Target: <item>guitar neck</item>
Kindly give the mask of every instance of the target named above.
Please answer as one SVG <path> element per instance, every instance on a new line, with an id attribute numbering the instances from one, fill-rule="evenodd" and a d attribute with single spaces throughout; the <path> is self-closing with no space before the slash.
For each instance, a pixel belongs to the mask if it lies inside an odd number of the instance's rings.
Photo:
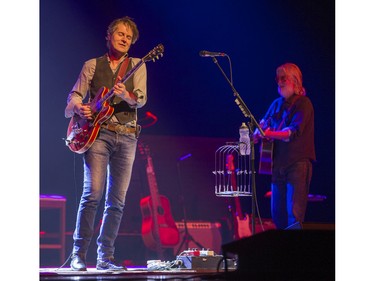
<path id="1" fill-rule="evenodd" d="M 149 185 L 151 199 L 152 205 L 152 214 L 153 226 L 153 234 L 155 241 L 156 250 L 160 258 L 163 256 L 162 251 L 160 236 L 160 231 L 158 217 L 159 210 L 160 206 L 160 202 L 157 185 L 152 159 L 150 155 L 147 155 L 147 165 L 146 169 L 147 177 Z"/>
<path id="2" fill-rule="evenodd" d="M 146 170 L 148 182 L 149 184 L 150 192 L 153 204 L 153 207 L 155 211 L 157 210 L 157 206 L 159 206 L 160 205 L 159 194 L 156 180 L 153 163 L 152 158 L 149 156 L 147 156 L 147 166 Z"/>
<path id="3" fill-rule="evenodd" d="M 144 59 L 141 59 L 130 71 L 125 74 L 123 78 L 119 81 L 120 83 L 125 84 L 128 79 L 145 63 Z M 93 106 L 101 105 L 106 101 L 113 96 L 114 92 L 114 88 L 113 88 L 109 91 L 102 97 L 97 101 L 95 101 L 95 105 Z"/>
<path id="4" fill-rule="evenodd" d="M 235 207 L 236 213 L 241 219 L 243 216 L 240 200 L 238 196 L 235 196 L 234 198 L 235 202 Z M 239 190 L 237 189 L 236 178 L 236 173 L 234 169 L 231 174 L 231 183 L 234 191 L 235 191 Z"/>

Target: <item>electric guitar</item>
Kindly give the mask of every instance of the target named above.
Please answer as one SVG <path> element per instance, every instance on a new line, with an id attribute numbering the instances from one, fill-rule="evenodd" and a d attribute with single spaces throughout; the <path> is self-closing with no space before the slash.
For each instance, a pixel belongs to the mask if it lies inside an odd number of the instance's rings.
<path id="1" fill-rule="evenodd" d="M 235 211 L 233 212 L 232 213 L 234 217 L 234 230 L 235 228 L 234 237 L 236 239 L 240 239 L 242 238 L 251 236 L 250 221 L 248 213 L 244 216 L 242 212 L 240 200 L 238 196 L 234 196 L 235 206 Z M 235 191 L 237 190 L 236 177 L 236 173 L 234 163 L 234 157 L 232 154 L 228 154 L 226 158 L 227 164 L 227 168 L 233 190 Z"/>
<path id="2" fill-rule="evenodd" d="M 92 101 L 88 103 L 93 114 L 93 119 L 91 120 L 85 119 L 76 114 L 71 119 L 67 131 L 67 137 L 65 141 L 70 150 L 76 153 L 81 154 L 87 151 L 91 146 L 97 137 L 101 126 L 104 122 L 110 118 L 114 111 L 114 108 L 109 105 L 109 100 L 114 94 L 114 87 L 110 90 L 105 87 L 100 88 L 95 97 Z M 124 84 L 144 63 L 152 60 L 154 61 L 163 55 L 164 47 L 161 43 L 145 56 L 128 72 L 124 76 L 119 82 Z"/>
<path id="3" fill-rule="evenodd" d="M 178 244 L 180 235 L 170 210 L 170 206 L 168 198 L 162 195 L 159 195 L 152 159 L 150 155 L 149 149 L 146 145 L 139 143 L 139 147 L 140 153 L 146 156 L 147 162 L 146 169 L 150 192 L 150 196 L 145 197 L 140 200 L 140 204 L 142 216 L 142 226 L 141 231 L 144 244 L 149 248 L 156 251 L 161 259 L 162 255 L 162 248 L 172 247 Z"/>

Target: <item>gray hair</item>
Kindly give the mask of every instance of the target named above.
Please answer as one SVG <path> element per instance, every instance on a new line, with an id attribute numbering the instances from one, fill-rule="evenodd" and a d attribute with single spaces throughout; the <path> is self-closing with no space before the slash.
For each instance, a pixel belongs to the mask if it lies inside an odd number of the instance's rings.
<path id="1" fill-rule="evenodd" d="M 295 94 L 304 96 L 306 95 L 306 91 L 302 84 L 303 80 L 302 77 L 302 73 L 298 66 L 296 64 L 290 63 L 285 63 L 277 68 L 276 71 L 276 75 L 278 78 L 281 74 L 285 73 L 285 75 L 289 78 L 290 78 L 294 85 L 295 89 Z"/>

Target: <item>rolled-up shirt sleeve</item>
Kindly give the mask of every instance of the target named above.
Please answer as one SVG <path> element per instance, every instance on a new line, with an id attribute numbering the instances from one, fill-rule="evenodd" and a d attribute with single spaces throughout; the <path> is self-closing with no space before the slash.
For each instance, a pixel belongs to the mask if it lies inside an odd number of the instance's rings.
<path id="1" fill-rule="evenodd" d="M 142 64 L 138 70 L 134 73 L 133 82 L 134 90 L 133 88 L 133 93 L 136 97 L 136 104 L 132 105 L 128 105 L 132 108 L 140 108 L 144 106 L 146 104 L 147 100 L 147 73 L 146 64 Z M 132 67 L 133 67 L 141 60 L 138 58 L 133 58 L 132 61 Z"/>
<path id="2" fill-rule="evenodd" d="M 77 80 L 71 91 L 69 92 L 67 100 L 67 105 L 65 109 L 65 117 L 68 118 L 72 117 L 74 114 L 74 108 L 76 104 L 81 104 L 86 97 L 89 91 L 90 85 L 94 74 L 96 63 L 96 59 L 92 59 L 85 62 Z"/>

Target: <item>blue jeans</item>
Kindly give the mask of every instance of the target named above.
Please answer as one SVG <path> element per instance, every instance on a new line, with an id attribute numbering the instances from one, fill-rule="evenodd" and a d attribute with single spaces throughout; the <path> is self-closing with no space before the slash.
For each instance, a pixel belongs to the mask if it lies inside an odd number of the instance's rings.
<path id="1" fill-rule="evenodd" d="M 295 163 L 287 168 L 275 169 L 273 171 L 271 189 L 272 189 L 271 206 L 271 212 L 273 221 L 278 229 L 284 229 L 295 224 L 301 228 L 304 220 L 308 199 L 309 188 L 312 175 L 312 165 L 310 161 L 301 161 Z"/>
<path id="2" fill-rule="evenodd" d="M 74 241 L 73 248 L 73 253 L 78 255 L 85 260 L 88 248 L 94 232 L 94 225 L 96 213 L 105 190 L 105 203 L 101 226 L 97 240 L 97 259 L 114 259 L 114 245 L 122 218 L 126 195 L 130 182 L 137 145 L 137 139 L 134 134 L 124 135 L 120 135 L 105 129 L 100 129 L 99 135 L 90 148 L 83 156 L 84 169 L 83 190 L 77 214 L 76 227 L 73 236 Z"/>

